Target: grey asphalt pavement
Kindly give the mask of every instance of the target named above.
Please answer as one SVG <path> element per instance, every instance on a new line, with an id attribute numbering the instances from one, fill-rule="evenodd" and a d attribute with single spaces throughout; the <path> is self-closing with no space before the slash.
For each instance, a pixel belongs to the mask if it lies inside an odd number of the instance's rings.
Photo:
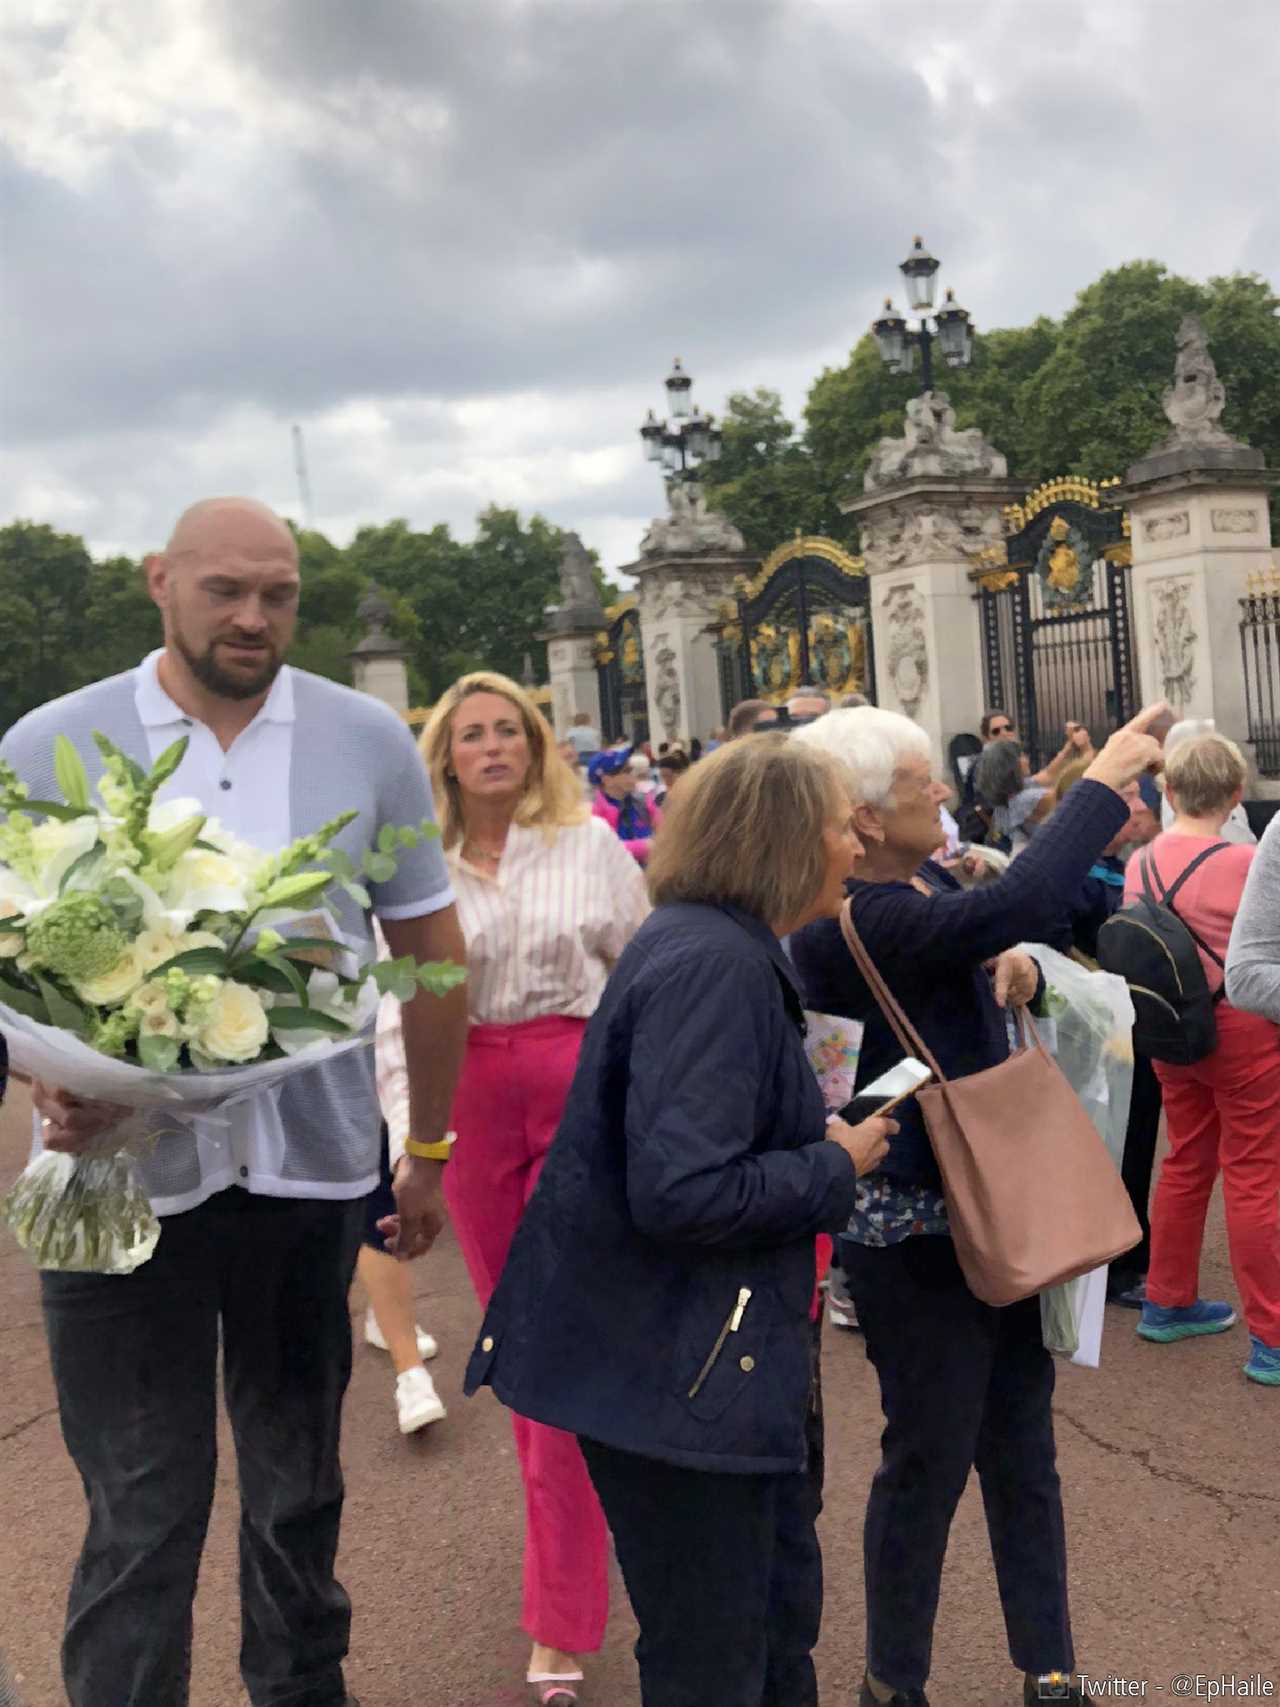
<path id="1" fill-rule="evenodd" d="M 1078 1660 L 1092 1675 L 1145 1683 L 1147 1701 L 1176 1700 L 1175 1675 L 1205 1680 L 1187 1699 L 1211 1700 L 1208 1682 L 1263 1676 L 1280 1699 L 1280 1396 L 1244 1382 L 1245 1331 L 1159 1348 L 1136 1340 L 1132 1313 L 1110 1310 L 1100 1371 L 1060 1369 L 1056 1423 L 1067 1511 Z M 406 1442 L 396 1430 L 388 1359 L 359 1342 L 344 1426 L 347 1501 L 340 1569 L 356 1608 L 349 1682 L 364 1707 L 516 1707 L 530 1699 L 522 1680 L 528 1646 L 518 1629 L 523 1502 L 507 1418 L 490 1395 L 464 1401 L 459 1382 L 479 1316 L 452 1237 L 414 1269 L 421 1319 L 442 1342 L 435 1371 L 449 1418 Z M 61 1704 L 57 1651 L 65 1591 L 83 1527 L 83 1496 L 59 1434 L 33 1270 L 5 1233 L 0 1235 L 0 1639 L 25 1707 Z M 826 1707 L 852 1704 L 862 1667 L 861 1518 L 881 1426 L 875 1384 L 857 1336 L 828 1329 L 825 1345 L 829 1481 L 823 1529 L 828 1598 L 818 1661 Z M 993 1707 L 1022 1700 L 1008 1659 L 980 1501 L 971 1485 L 956 1519 L 945 1573 L 930 1694 L 936 1707 Z M 197 1600 L 193 1707 L 239 1707 L 235 1464 L 224 1426 L 216 1503 Z M 638 1707 L 633 1624 L 619 1583 L 606 1648 L 591 1665 L 582 1707 Z M 0 1184 L 22 1167 L 29 1128 L 21 1086 L 0 1115 Z M 1234 1298 L 1218 1201 L 1214 1203 L 1201 1282 L 1205 1295 Z"/>

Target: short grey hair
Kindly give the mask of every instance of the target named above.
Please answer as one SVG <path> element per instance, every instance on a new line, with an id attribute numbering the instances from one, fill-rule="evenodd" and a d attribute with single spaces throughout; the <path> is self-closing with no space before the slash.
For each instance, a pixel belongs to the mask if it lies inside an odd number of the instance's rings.
<path id="1" fill-rule="evenodd" d="M 907 758 L 932 758 L 928 736 L 918 724 L 901 714 L 871 706 L 834 710 L 815 723 L 796 731 L 790 738 L 821 750 L 838 760 L 846 773 L 853 800 L 879 809 L 893 806 L 894 780 Z"/>

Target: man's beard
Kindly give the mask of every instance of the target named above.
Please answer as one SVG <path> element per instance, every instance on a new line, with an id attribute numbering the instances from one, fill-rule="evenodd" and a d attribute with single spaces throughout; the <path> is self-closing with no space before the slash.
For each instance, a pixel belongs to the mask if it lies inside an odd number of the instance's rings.
<path id="1" fill-rule="evenodd" d="M 221 669 L 216 660 L 216 641 L 211 643 L 204 653 L 198 653 L 189 646 L 175 625 L 172 630 L 172 640 L 197 681 L 216 696 L 233 700 L 246 700 L 260 696 L 271 686 L 281 668 L 282 658 L 270 647 L 264 648 L 262 667 L 251 676 L 233 675 Z"/>

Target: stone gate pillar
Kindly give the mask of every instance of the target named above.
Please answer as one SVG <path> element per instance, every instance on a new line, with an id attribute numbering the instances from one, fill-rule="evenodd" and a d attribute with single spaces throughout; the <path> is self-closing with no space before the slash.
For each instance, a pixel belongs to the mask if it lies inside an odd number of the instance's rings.
<path id="1" fill-rule="evenodd" d="M 758 568 L 759 558 L 747 551 L 741 534 L 726 517 L 708 510 L 702 489 L 696 483 L 673 481 L 668 485 L 669 514 L 654 521 L 642 539 L 639 559 L 623 569 L 636 576 L 649 713 L 650 738 L 655 750 L 665 741 L 686 746 L 695 736 L 703 741 L 723 722 L 717 656 L 711 626 L 718 621 L 722 602 L 732 599 L 735 577 Z"/>
<path id="2" fill-rule="evenodd" d="M 1129 502 L 1133 559 L 1133 616 L 1144 698 L 1167 698 L 1178 717 L 1213 717 L 1221 732 L 1244 744 L 1248 730 L 1239 628 L 1243 598 L 1252 574 L 1266 574 L 1272 567 L 1268 495 L 1280 476 L 1266 472 L 1264 454 L 1232 438 L 1219 424 L 1226 400 L 1198 318 L 1188 315 L 1179 326 L 1174 380 L 1162 400 L 1173 431 L 1160 446 L 1129 469 L 1118 495 Z"/>
<path id="3" fill-rule="evenodd" d="M 1006 459 L 976 429 L 956 430 L 954 412 L 944 392 L 930 392 L 908 403 L 903 439 L 882 439 L 864 477 L 864 495 L 842 499 L 840 508 L 858 518 L 870 590 L 876 665 L 876 699 L 881 707 L 905 713 L 927 730 L 941 774 L 947 777 L 946 750 L 956 733 L 977 732 L 984 705 L 980 623 L 971 575 L 979 553 L 1003 542 L 1002 509 L 1026 492 L 1025 482 L 1008 479 Z"/>
<path id="4" fill-rule="evenodd" d="M 376 588 L 371 588 L 361 599 L 357 607 L 357 616 L 364 631 L 361 639 L 350 654 L 353 687 L 381 700 L 403 716 L 409 709 L 409 698 L 405 647 L 388 631 L 393 607 Z"/>
<path id="5" fill-rule="evenodd" d="M 594 729 L 601 730 L 601 708 L 595 656 L 595 638 L 606 622 L 591 559 L 576 533 L 565 534 L 560 569 L 561 603 L 547 610 L 548 627 L 538 638 L 547 641 L 553 729 L 560 740 L 567 736 L 575 714 L 586 712 Z"/>

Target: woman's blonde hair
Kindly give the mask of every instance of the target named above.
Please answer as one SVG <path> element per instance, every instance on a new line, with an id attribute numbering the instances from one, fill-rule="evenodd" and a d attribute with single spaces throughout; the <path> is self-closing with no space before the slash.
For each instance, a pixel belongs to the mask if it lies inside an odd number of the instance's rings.
<path id="1" fill-rule="evenodd" d="M 430 775 L 444 848 L 451 848 L 465 833 L 462 790 L 449 762 L 454 714 L 468 698 L 480 693 L 494 694 L 508 700 L 520 715 L 530 750 L 530 766 L 513 821 L 520 826 L 540 826 L 553 835 L 557 828 L 584 822 L 588 814 L 577 775 L 559 751 L 552 731 L 528 693 L 513 680 L 497 672 L 483 671 L 462 675 L 438 701 L 420 738 L 419 747 Z"/>
<path id="2" fill-rule="evenodd" d="M 780 735 L 763 734 L 725 745 L 689 769 L 668 796 L 668 805 L 648 863 L 649 886 L 656 904 L 676 902 L 731 903 L 771 926 L 802 918 L 821 890 L 827 869 L 822 832 L 839 816 L 848 792 L 837 760 Z"/>
<path id="3" fill-rule="evenodd" d="M 1165 772 L 1167 785 L 1176 798 L 1176 811 L 1190 817 L 1205 817 L 1230 805 L 1247 780 L 1247 766 L 1239 747 L 1224 735 L 1214 732 L 1193 735 L 1180 741 L 1166 757 Z"/>

